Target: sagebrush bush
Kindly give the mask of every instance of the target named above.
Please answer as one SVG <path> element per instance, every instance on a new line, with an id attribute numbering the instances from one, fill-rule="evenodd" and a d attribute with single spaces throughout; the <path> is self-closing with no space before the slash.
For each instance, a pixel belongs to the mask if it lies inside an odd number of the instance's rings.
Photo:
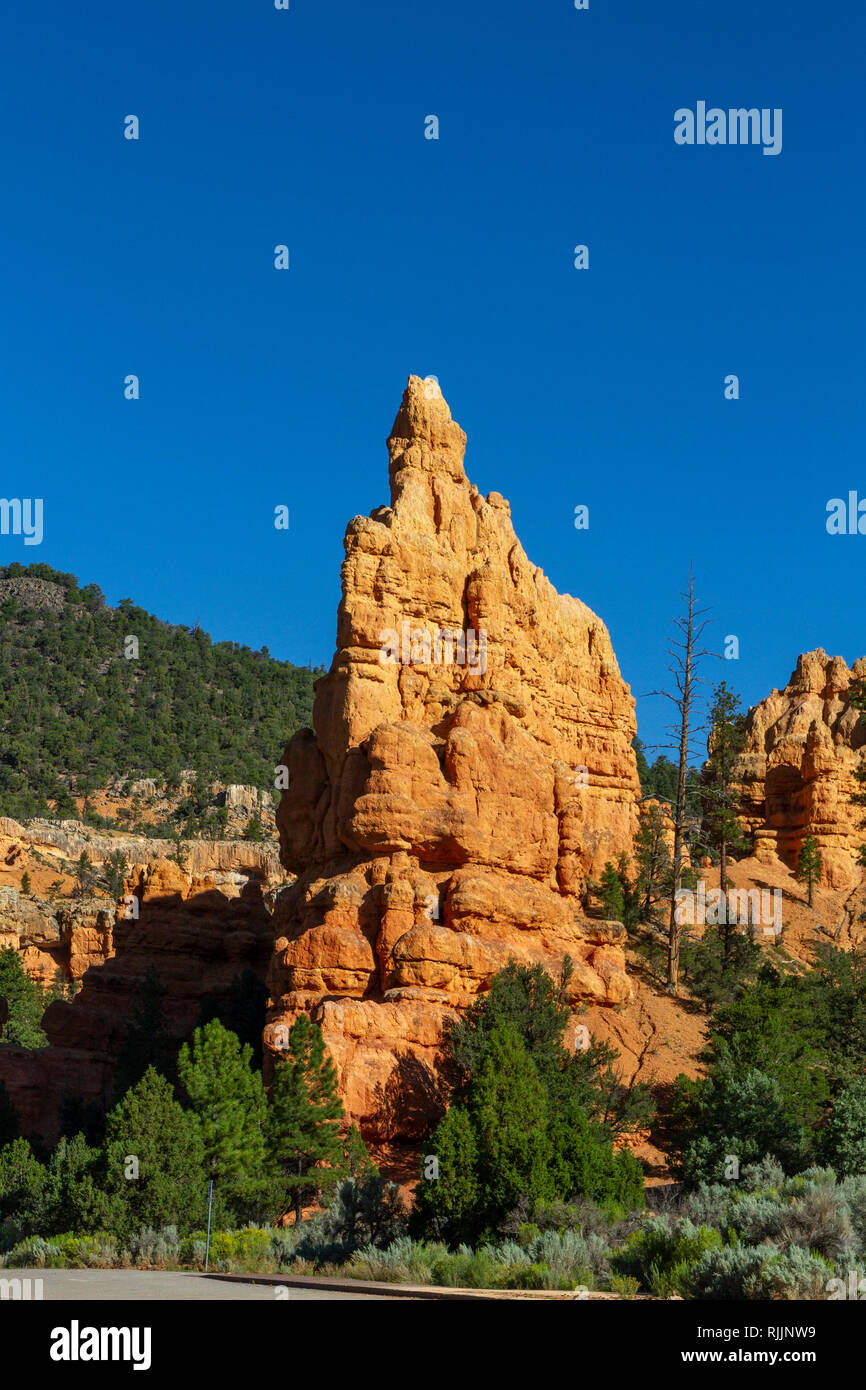
<path id="1" fill-rule="evenodd" d="M 4 1256 L 4 1265 L 9 1268 L 58 1268 L 63 1266 L 63 1254 L 57 1245 L 38 1236 L 29 1236 L 15 1246 Z"/>
<path id="2" fill-rule="evenodd" d="M 169 1225 L 156 1230 L 149 1227 L 144 1228 L 128 1240 L 127 1247 L 132 1263 L 137 1266 L 160 1269 L 179 1263 L 180 1251 L 180 1243 L 177 1226 Z"/>
<path id="3" fill-rule="evenodd" d="M 704 1300 L 733 1300 L 761 1298 L 761 1271 L 767 1259 L 779 1253 L 775 1246 L 768 1245 L 757 1247 L 735 1245 L 706 1251 L 691 1268 L 687 1292 L 692 1298 Z"/>
<path id="4" fill-rule="evenodd" d="M 735 1231 L 744 1243 L 754 1245 L 776 1241 L 790 1205 L 780 1198 L 757 1193 L 736 1194 L 728 1210 L 726 1225 Z"/>
<path id="5" fill-rule="evenodd" d="M 560 1232 L 547 1231 L 530 1243 L 525 1252 L 530 1262 L 544 1264 L 558 1282 L 553 1287 L 584 1284 L 594 1287 L 608 1277 L 610 1272 L 610 1250 L 602 1237 L 596 1234 L 584 1235 L 568 1230 Z"/>
<path id="6" fill-rule="evenodd" d="M 852 1256 L 856 1253 L 857 1243 L 849 1209 L 844 1192 L 839 1187 L 815 1187 L 806 1190 L 787 1206 L 779 1231 L 779 1243 L 785 1247 L 801 1247 L 813 1251 L 831 1261 L 837 1260 L 847 1253 Z"/>
<path id="7" fill-rule="evenodd" d="M 834 1275 L 833 1265 L 801 1246 L 793 1246 L 766 1259 L 761 1270 L 758 1297 L 771 1300 L 816 1300 L 827 1296 L 827 1283 Z"/>

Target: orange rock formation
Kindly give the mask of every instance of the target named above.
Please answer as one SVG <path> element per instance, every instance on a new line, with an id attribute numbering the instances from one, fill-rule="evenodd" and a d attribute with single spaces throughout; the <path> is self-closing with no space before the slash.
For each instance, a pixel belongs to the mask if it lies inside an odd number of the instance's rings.
<path id="1" fill-rule="evenodd" d="M 557 970 L 566 952 L 574 959 L 573 1000 L 615 1004 L 630 998 L 619 925 L 588 920 L 583 912 L 588 878 L 632 843 L 639 789 L 634 752 L 634 701 L 621 677 L 604 623 L 579 600 L 560 594 L 528 559 L 514 533 L 508 503 L 497 493 L 482 497 L 463 472 L 464 437 L 434 381 L 411 377 L 388 442 L 392 503 L 347 526 L 336 653 L 329 673 L 317 683 L 313 731 L 297 733 L 284 752 L 291 785 L 277 812 L 283 865 L 300 877 L 277 901 L 266 1046 L 273 1056 L 285 1045 L 287 1026 L 304 1009 L 319 1020 L 337 1065 L 346 1109 L 371 1138 L 413 1137 L 439 1104 L 434 1065 L 443 1018 L 475 997 L 510 958 Z"/>
<path id="2" fill-rule="evenodd" d="M 854 776 L 866 743 L 866 732 L 847 696 L 852 680 L 866 676 L 866 658 L 859 658 L 850 669 L 841 657 L 830 657 L 821 649 L 801 655 L 786 688 L 774 691 L 748 713 L 748 738 L 741 764 L 741 818 L 745 830 L 753 839 L 755 858 L 768 864 L 776 860 L 794 869 L 804 836 L 813 834 L 823 857 L 823 883 L 830 888 L 851 887 L 859 881 L 861 872 L 856 862 L 857 849 L 866 839 L 863 809 L 852 804 L 852 796 L 860 789 Z"/>

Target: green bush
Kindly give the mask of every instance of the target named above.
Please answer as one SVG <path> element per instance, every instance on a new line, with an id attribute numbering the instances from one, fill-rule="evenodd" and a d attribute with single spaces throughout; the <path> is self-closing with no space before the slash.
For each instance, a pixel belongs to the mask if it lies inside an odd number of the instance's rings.
<path id="1" fill-rule="evenodd" d="M 755 1248 L 741 1245 L 706 1250 L 691 1269 L 687 1293 L 693 1298 L 703 1300 L 747 1300 L 761 1297 L 761 1273 L 766 1261 L 779 1253 L 775 1246 L 768 1245 Z"/>
<path id="2" fill-rule="evenodd" d="M 437 1262 L 448 1258 L 447 1248 L 441 1244 L 416 1241 L 407 1236 L 401 1236 L 384 1249 L 370 1245 L 354 1253 L 346 1271 L 350 1277 L 378 1282 L 400 1282 L 422 1284 L 434 1283 L 433 1268 Z"/>
<path id="3" fill-rule="evenodd" d="M 841 1091 L 832 1108 L 822 1138 L 821 1153 L 841 1176 L 866 1174 L 866 1077 L 859 1077 Z"/>
<path id="4" fill-rule="evenodd" d="M 687 1218 L 676 1224 L 666 1217 L 655 1217 L 650 1225 L 630 1236 L 624 1245 L 614 1253 L 611 1263 L 615 1273 L 637 1277 L 646 1291 L 665 1297 L 675 1292 L 682 1293 L 687 1287 L 692 1268 L 706 1252 L 721 1248 L 723 1243 L 719 1232 L 707 1226 L 697 1227 Z"/>
<path id="5" fill-rule="evenodd" d="M 819 1299 L 827 1296 L 826 1287 L 829 1279 L 833 1277 L 834 1271 L 832 1264 L 800 1246 L 793 1246 L 768 1258 L 761 1269 L 759 1297 L 772 1300 L 790 1300 Z"/>
<path id="6" fill-rule="evenodd" d="M 20 1242 L 2 1258 L 6 1268 L 63 1268 L 64 1260 L 63 1255 L 58 1245 L 34 1235 Z"/>

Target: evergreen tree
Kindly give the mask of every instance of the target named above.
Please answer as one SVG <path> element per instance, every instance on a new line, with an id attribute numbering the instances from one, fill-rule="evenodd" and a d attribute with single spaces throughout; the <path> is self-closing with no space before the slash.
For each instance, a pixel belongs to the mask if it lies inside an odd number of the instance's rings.
<path id="1" fill-rule="evenodd" d="M 670 893 L 671 860 L 665 833 L 665 820 L 661 805 L 648 805 L 642 813 L 634 842 L 634 854 L 637 872 L 636 885 L 639 920 L 661 926 L 660 909 Z"/>
<path id="2" fill-rule="evenodd" d="M 25 872 L 22 876 L 21 883 L 21 890 L 25 895 L 29 895 L 31 891 L 31 881 L 29 873 Z"/>
<path id="3" fill-rule="evenodd" d="M 11 1245 L 23 1236 L 39 1232 L 44 1212 L 44 1190 L 46 1179 L 46 1170 L 33 1154 L 30 1143 L 25 1138 L 18 1138 L 0 1149 L 0 1230 L 7 1226 L 7 1233 L 4 1244 Z"/>
<path id="4" fill-rule="evenodd" d="M 709 716 L 708 757 L 702 772 L 703 838 L 712 856 L 719 863 L 720 885 L 723 904 L 727 903 L 728 879 L 727 874 L 729 853 L 743 850 L 745 846 L 737 814 L 738 800 L 735 783 L 739 757 L 746 743 L 745 716 L 741 713 L 739 697 L 722 681 L 714 690 Z M 726 910 L 720 930 L 722 941 L 722 969 L 727 971 L 732 961 L 732 944 L 738 926 L 729 920 L 730 915 Z"/>
<path id="5" fill-rule="evenodd" d="M 75 868 L 75 874 L 78 885 L 78 891 L 80 895 L 84 895 L 91 885 L 93 878 L 93 867 L 87 852 L 83 850 L 80 855 Z"/>
<path id="6" fill-rule="evenodd" d="M 371 1158 L 357 1125 L 353 1123 L 342 1142 L 342 1168 L 348 1177 L 358 1179 L 362 1181 L 371 1176 L 379 1177 L 379 1170 Z"/>
<path id="7" fill-rule="evenodd" d="M 337 1089 L 336 1069 L 326 1051 L 319 1026 L 302 1013 L 291 1028 L 288 1040 L 288 1055 L 276 1064 L 271 1086 L 266 1125 L 266 1139 L 271 1169 L 280 1177 L 286 1202 L 298 1223 L 304 1206 L 316 1201 L 339 1180 L 342 1156 L 339 1129 L 343 1112 Z"/>
<path id="8" fill-rule="evenodd" d="M 822 858 L 815 839 L 813 835 L 809 834 L 804 838 L 799 852 L 796 875 L 798 881 L 806 884 L 809 908 L 813 907 L 813 894 L 814 886 L 820 882 L 822 870 Z"/>
<path id="9" fill-rule="evenodd" d="M 601 901 L 603 914 L 606 919 L 624 922 L 625 914 L 625 906 L 623 889 L 620 877 L 614 865 L 609 861 L 605 863 L 599 885 L 599 897 Z"/>
<path id="10" fill-rule="evenodd" d="M 643 1203 L 644 1174 L 640 1163 L 625 1147 L 617 1153 L 612 1148 L 609 1134 L 605 1128 L 591 1123 L 578 1103 L 573 1100 L 551 1113 L 548 1132 L 551 1147 L 550 1176 L 557 1194 L 588 1198 L 598 1203 L 614 1202 L 630 1210 Z"/>
<path id="11" fill-rule="evenodd" d="M 421 1160 L 421 1177 L 415 1191 L 412 1224 L 417 1234 L 428 1231 L 436 1238 L 456 1243 L 468 1232 L 479 1216 L 480 1186 L 478 1171 L 478 1152 L 474 1128 L 467 1107 L 462 1104 L 452 1104 L 425 1144 L 426 1151 Z M 428 1162 L 435 1159 L 436 1167 L 428 1176 Z"/>
<path id="12" fill-rule="evenodd" d="M 173 1095 L 171 1084 L 151 1066 L 107 1116 L 104 1152 L 104 1186 L 109 1196 L 121 1199 L 123 1214 L 121 1222 L 124 1233 L 173 1224 L 183 1233 L 202 1226 L 207 1212 L 207 1179 L 204 1166 L 204 1149 L 197 1117 L 184 1111 Z"/>
<path id="13" fill-rule="evenodd" d="M 111 852 L 104 873 L 110 895 L 116 899 L 120 898 L 123 890 L 124 881 L 128 868 L 126 858 L 120 849 Z"/>
<path id="14" fill-rule="evenodd" d="M 71 1137 L 61 1137 L 46 1164 L 43 1194 L 43 1211 L 41 1233 L 47 1235 L 71 1231 L 81 1234 L 118 1228 L 123 1218 L 123 1203 L 116 1195 L 111 1196 L 104 1189 L 101 1170 L 102 1156 L 100 1150 L 89 1146 L 82 1133 Z"/>
<path id="15" fill-rule="evenodd" d="M 849 698 L 851 706 L 860 711 L 859 722 L 860 729 L 866 724 L 866 680 L 861 678 L 851 682 L 849 689 Z M 861 753 L 860 762 L 854 773 L 856 780 L 862 789 L 852 797 L 852 803 L 860 807 L 866 807 L 866 752 Z M 858 862 L 861 867 L 866 868 L 866 844 L 861 844 L 858 851 Z"/>
<path id="16" fill-rule="evenodd" d="M 8 1016 L 3 1028 L 2 1042 L 29 1049 L 41 1048 L 47 1045 L 47 1039 L 41 1027 L 41 1021 L 46 1005 L 42 989 L 27 973 L 16 950 L 12 946 L 0 948 L 0 998 L 5 998 L 8 1006 Z"/>
<path id="17" fill-rule="evenodd" d="M 693 574 L 690 569 L 688 589 L 682 596 L 685 602 L 685 612 L 673 620 L 678 636 L 671 639 L 669 669 L 673 675 L 674 689 L 654 692 L 663 695 L 672 702 L 677 712 L 677 723 L 673 726 L 678 754 L 676 794 L 672 806 L 673 830 L 673 848 L 668 930 L 667 977 L 668 992 L 676 996 L 679 985 L 679 957 L 681 937 L 680 924 L 677 919 L 677 896 L 683 884 L 684 851 L 687 846 L 689 799 L 689 764 L 697 691 L 700 680 L 698 673 L 700 660 L 708 653 L 698 645 L 708 620 L 699 621 L 704 611 L 696 609 Z"/>
<path id="18" fill-rule="evenodd" d="M 480 1202 L 479 1218 L 490 1229 L 524 1196 L 531 1202 L 557 1195 L 549 1167 L 551 1151 L 548 1129 L 547 1094 L 515 1025 L 503 1022 L 492 1031 L 483 1065 L 466 1098 L 475 1138 Z"/>
<path id="19" fill-rule="evenodd" d="M 866 1077 L 861 1075 L 842 1090 L 832 1107 L 822 1139 L 822 1152 L 825 1163 L 832 1167 L 839 1176 L 866 1175 Z"/>
<path id="20" fill-rule="evenodd" d="M 203 1146 L 206 1175 L 216 1183 L 226 1205 L 242 1216 L 245 1205 L 262 1193 L 265 1186 L 265 1131 L 266 1095 L 260 1073 L 251 1069 L 252 1051 L 216 1019 L 195 1031 L 191 1045 L 184 1044 L 177 1059 L 182 1095 L 196 1119 Z"/>

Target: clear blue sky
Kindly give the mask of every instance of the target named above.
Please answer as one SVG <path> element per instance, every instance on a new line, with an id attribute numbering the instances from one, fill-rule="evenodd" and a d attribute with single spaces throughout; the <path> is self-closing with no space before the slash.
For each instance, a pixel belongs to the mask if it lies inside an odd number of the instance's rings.
<path id="1" fill-rule="evenodd" d="M 596 0 L 582 13 L 568 0 L 441 0 L 436 4 L 297 0 L 283 13 L 268 0 L 145 0 L 139 5 L 17 2 L 3 16 L 3 495 L 45 499 L 45 541 L 37 548 L 0 536 L 0 560 L 45 561 L 173 620 L 298 661 L 331 662 L 345 522 L 387 500 L 386 437 L 409 373 L 435 374 L 468 438 L 467 472 L 481 490 L 505 493 L 528 556 L 607 621 L 622 670 L 638 696 L 663 681 L 666 630 L 692 559 L 701 600 L 713 609 L 712 642 L 737 633 L 742 657 L 709 668 L 753 702 L 787 679 L 799 652 L 820 644 L 851 661 L 866 650 L 862 610 L 866 537 L 826 535 L 826 500 L 866 486 L 864 459 L 864 6 L 783 0 L 731 0 L 723 5 Z M 673 111 L 697 104 L 783 108 L 783 153 L 766 158 L 759 148 L 676 146 Z M 654 744 L 669 714 L 662 701 L 639 701 L 640 734 Z M 575 504 L 590 505 L 590 531 L 573 529 Z M 123 400 L 126 374 L 141 377 L 141 400 Z M 290 246 L 291 270 L 273 269 L 275 244 Z M 573 269 L 575 244 L 590 246 L 590 270 Z M 290 507 L 290 531 L 273 529 L 273 508 Z M 740 376 L 740 400 L 723 399 L 726 374 Z M 139 142 L 122 138 L 127 114 L 141 119 Z M 440 140 L 424 139 L 426 115 L 439 116 Z"/>

